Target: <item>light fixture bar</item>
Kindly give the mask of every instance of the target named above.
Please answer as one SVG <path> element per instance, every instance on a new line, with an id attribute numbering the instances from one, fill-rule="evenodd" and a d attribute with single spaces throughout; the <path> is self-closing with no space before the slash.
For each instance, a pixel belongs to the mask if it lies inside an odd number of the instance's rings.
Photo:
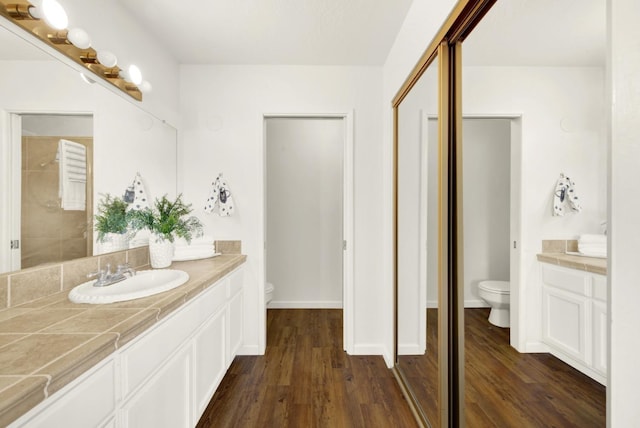
<path id="1" fill-rule="evenodd" d="M 136 85 L 119 77 L 120 69 L 116 66 L 108 66 L 100 63 L 97 52 L 93 48 L 81 49 L 73 45 L 68 39 L 68 29 L 55 29 L 43 19 L 40 19 L 41 13 L 31 13 L 34 6 L 25 0 L 0 0 L 0 15 L 25 31 L 36 37 L 44 43 L 59 52 L 105 81 L 111 84 L 138 101 L 142 101 L 142 92 Z M 114 60 L 116 56 L 111 54 Z"/>

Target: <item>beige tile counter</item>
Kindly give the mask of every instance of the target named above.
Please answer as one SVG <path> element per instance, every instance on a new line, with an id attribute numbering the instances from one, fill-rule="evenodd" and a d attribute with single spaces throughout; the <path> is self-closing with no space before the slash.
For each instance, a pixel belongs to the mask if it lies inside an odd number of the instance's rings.
<path id="1" fill-rule="evenodd" d="M 538 261 L 589 272 L 606 275 L 607 271 L 607 259 L 573 255 L 562 253 L 545 252 L 545 253 L 536 254 Z"/>
<path id="2" fill-rule="evenodd" d="M 16 419 L 141 333 L 246 261 L 246 255 L 224 255 L 209 259 L 173 263 L 171 268 L 187 271 L 190 278 L 184 285 L 164 293 L 140 299 L 104 305 L 74 304 L 67 299 L 68 290 L 61 291 L 39 299 L 0 311 L 0 426 L 4 426 Z"/>

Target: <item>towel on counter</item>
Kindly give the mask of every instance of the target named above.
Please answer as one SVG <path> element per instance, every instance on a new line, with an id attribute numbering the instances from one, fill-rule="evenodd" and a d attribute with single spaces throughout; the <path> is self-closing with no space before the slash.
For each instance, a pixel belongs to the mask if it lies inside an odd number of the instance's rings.
<path id="1" fill-rule="evenodd" d="M 578 252 L 586 256 L 594 257 L 607 258 L 607 235 L 584 234 L 579 237 L 578 242 Z"/>
<path id="2" fill-rule="evenodd" d="M 554 207 L 554 216 L 564 216 L 567 205 L 571 211 L 580 212 L 582 208 L 580 204 L 579 199 L 575 190 L 575 183 L 567 176 L 561 173 L 555 188 L 553 205 Z"/>
<path id="3" fill-rule="evenodd" d="M 149 202 L 141 174 L 137 173 L 131 185 L 127 189 L 123 198 L 125 202 L 128 202 L 127 211 L 136 210 L 141 210 L 146 208 L 150 208 Z"/>
<path id="4" fill-rule="evenodd" d="M 61 207 L 65 210 L 75 210 L 82 211 L 86 210 L 86 191 L 87 173 L 86 150 L 84 145 L 71 141 L 61 139 L 58 143 L 58 149 L 57 158 L 59 161 L 59 196 L 61 199 Z"/>
<path id="5" fill-rule="evenodd" d="M 201 236 L 203 237 L 193 238 L 189 244 L 184 238 L 176 238 L 174 242 L 174 254 L 173 259 L 174 261 L 193 260 L 212 257 L 216 255 L 214 247 L 214 242 L 213 237 L 209 236 Z"/>
<path id="6" fill-rule="evenodd" d="M 235 206 L 232 195 L 227 182 L 223 177 L 221 172 L 212 184 L 212 188 L 205 204 L 204 211 L 207 213 L 215 213 L 223 217 L 226 216 L 231 216 L 235 210 Z"/>

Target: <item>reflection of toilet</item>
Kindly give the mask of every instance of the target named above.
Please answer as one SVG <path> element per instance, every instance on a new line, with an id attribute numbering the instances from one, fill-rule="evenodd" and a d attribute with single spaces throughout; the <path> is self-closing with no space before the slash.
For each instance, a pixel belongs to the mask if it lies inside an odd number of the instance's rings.
<path id="1" fill-rule="evenodd" d="M 268 305 L 270 301 L 271 301 L 273 297 L 274 287 L 271 283 L 267 282 L 265 286 L 265 305 Z"/>
<path id="2" fill-rule="evenodd" d="M 492 324 L 501 327 L 510 327 L 510 281 L 502 281 L 488 280 L 479 282 L 479 295 L 491 306 L 491 310 L 488 321 Z"/>

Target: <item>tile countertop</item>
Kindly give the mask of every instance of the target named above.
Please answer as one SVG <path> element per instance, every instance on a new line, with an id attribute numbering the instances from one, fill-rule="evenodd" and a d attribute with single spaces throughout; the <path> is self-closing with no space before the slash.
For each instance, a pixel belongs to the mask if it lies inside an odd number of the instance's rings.
<path id="1" fill-rule="evenodd" d="M 102 305 L 76 304 L 68 301 L 68 290 L 11 308 L 0 311 L 0 426 L 7 425 L 70 382 L 90 368 L 208 287 L 245 262 L 246 255 L 223 255 L 209 259 L 173 263 L 171 268 L 186 271 L 190 277 L 187 283 L 172 290 L 149 297 L 128 301 Z"/>
<path id="2" fill-rule="evenodd" d="M 546 252 L 537 254 L 538 261 L 562 266 L 564 267 L 576 269 L 598 274 L 607 275 L 607 259 L 567 254 L 563 253 L 556 253 Z"/>

